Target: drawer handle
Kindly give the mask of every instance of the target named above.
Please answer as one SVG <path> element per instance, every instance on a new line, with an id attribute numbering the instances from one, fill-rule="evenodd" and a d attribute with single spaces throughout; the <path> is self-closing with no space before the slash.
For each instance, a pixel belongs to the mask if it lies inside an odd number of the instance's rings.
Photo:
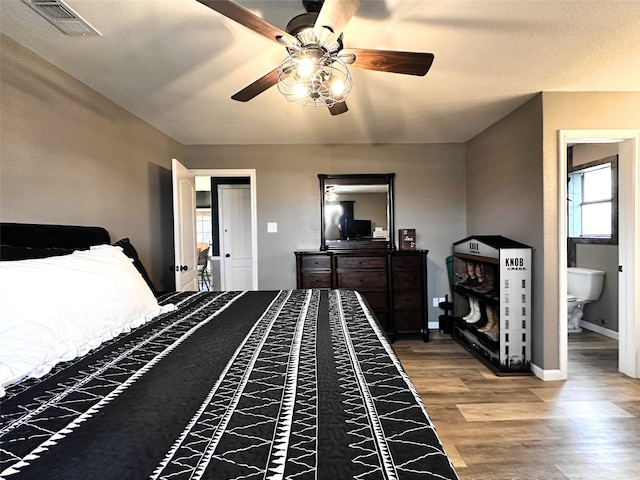
<path id="1" fill-rule="evenodd" d="M 318 283 L 321 282 L 317 279 L 313 279 L 313 283 Z"/>
<path id="2" fill-rule="evenodd" d="M 360 266 L 361 265 L 364 265 L 366 263 L 363 261 L 359 261 Z"/>
<path id="3" fill-rule="evenodd" d="M 319 262 L 315 261 L 314 260 L 314 265 L 319 265 Z"/>

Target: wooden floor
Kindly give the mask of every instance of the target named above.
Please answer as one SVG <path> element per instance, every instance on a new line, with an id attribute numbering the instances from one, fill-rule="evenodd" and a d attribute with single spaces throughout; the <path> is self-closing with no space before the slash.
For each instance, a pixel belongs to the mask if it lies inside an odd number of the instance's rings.
<path id="1" fill-rule="evenodd" d="M 553 480 L 557 479 L 628 480 L 640 478 L 640 380 L 627 377 L 617 372 L 617 342 L 593 332 L 585 332 L 569 335 L 569 381 L 544 382 L 533 376 L 498 377 L 447 335 L 433 332 L 429 344 L 417 339 L 397 339 L 393 347 L 423 400 L 445 448 L 461 480 Z"/>

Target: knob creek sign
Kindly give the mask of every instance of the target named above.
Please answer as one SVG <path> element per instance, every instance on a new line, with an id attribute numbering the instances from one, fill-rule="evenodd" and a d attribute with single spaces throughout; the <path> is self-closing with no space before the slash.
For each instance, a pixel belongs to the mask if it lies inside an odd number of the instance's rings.
<path id="1" fill-rule="evenodd" d="M 499 250 L 487 244 L 475 239 L 471 239 L 471 240 L 454 245 L 454 253 L 461 253 L 471 255 L 497 259 L 499 258 Z"/>
<path id="2" fill-rule="evenodd" d="M 527 263 L 528 263 L 524 257 L 505 257 L 504 260 L 504 265 L 507 270 L 527 270 L 528 266 Z"/>

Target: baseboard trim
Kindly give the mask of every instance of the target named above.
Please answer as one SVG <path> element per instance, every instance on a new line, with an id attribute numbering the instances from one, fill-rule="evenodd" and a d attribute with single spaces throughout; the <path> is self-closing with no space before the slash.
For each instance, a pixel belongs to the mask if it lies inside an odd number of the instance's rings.
<path id="1" fill-rule="evenodd" d="M 584 329 L 592 331 L 613 339 L 619 340 L 619 333 L 617 332 L 586 321 L 580 320 L 579 322 L 579 326 Z"/>
<path id="2" fill-rule="evenodd" d="M 558 369 L 549 370 L 545 370 L 536 365 L 531 362 L 531 369 L 535 376 L 539 378 L 544 381 L 553 381 L 566 380 L 566 376 L 563 376 L 560 370 Z"/>

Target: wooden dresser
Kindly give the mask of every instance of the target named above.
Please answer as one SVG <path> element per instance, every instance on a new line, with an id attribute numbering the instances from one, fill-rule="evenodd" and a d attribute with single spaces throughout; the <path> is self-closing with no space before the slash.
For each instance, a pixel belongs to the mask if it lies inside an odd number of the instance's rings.
<path id="1" fill-rule="evenodd" d="M 359 291 L 370 305 L 380 324 L 391 338 L 400 333 L 422 333 L 424 341 L 428 341 L 427 314 L 427 250 L 409 250 L 393 251 L 364 249 L 362 250 L 330 251 L 296 251 L 297 288 L 345 288 Z"/>

